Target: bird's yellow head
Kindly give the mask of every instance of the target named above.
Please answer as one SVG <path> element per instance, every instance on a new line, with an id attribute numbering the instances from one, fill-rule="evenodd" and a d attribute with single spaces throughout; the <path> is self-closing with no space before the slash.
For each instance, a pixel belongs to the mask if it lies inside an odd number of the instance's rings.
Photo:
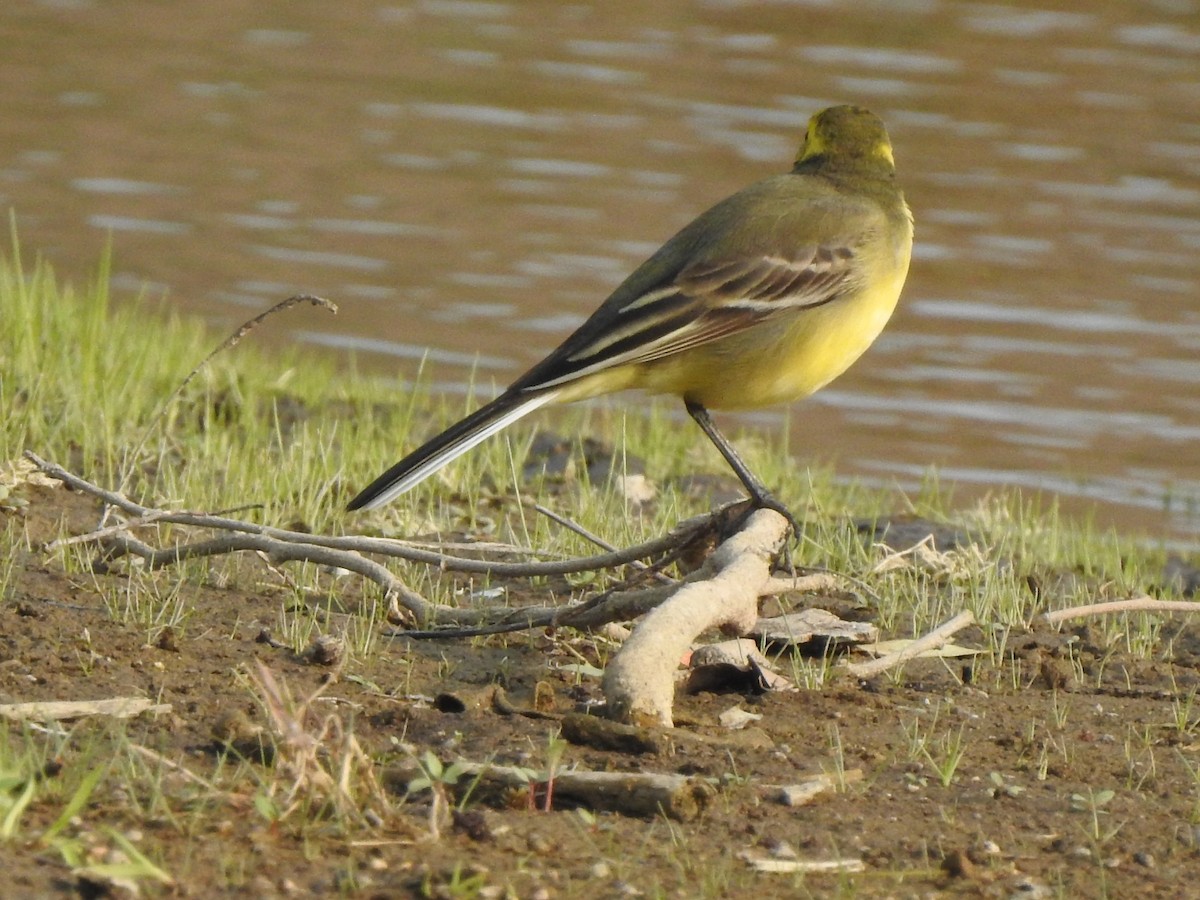
<path id="1" fill-rule="evenodd" d="M 797 165 L 819 159 L 827 163 L 865 164 L 869 166 L 885 165 L 889 169 L 894 169 L 894 158 L 890 141 L 883 122 L 874 114 L 862 107 L 843 105 L 825 109 L 812 116 L 796 159 Z"/>

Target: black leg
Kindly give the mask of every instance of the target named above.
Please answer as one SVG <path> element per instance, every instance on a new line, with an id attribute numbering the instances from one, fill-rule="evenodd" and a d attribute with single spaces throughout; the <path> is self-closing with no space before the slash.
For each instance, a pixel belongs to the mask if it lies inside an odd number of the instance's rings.
<path id="1" fill-rule="evenodd" d="M 687 411 L 719 451 L 745 487 L 757 507 L 771 509 L 781 514 L 788 522 L 794 535 L 798 538 L 801 533 L 797 522 L 790 510 L 774 497 L 761 480 L 754 475 L 729 441 L 716 426 L 705 407 L 699 403 L 684 399 Z"/>

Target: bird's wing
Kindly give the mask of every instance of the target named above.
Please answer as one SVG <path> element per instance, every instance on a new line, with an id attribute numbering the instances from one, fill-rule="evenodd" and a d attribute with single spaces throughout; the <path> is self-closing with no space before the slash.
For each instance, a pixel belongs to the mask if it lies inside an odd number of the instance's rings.
<path id="1" fill-rule="evenodd" d="M 688 263 L 667 283 L 642 292 L 618 307 L 609 309 L 601 328 L 585 325 L 554 354 L 522 380 L 524 390 L 555 387 L 612 367 L 649 362 L 725 338 L 779 315 L 815 308 L 838 299 L 856 279 L 856 253 L 849 246 L 818 246 L 799 249 L 791 253 L 760 254 L 724 260 L 704 258 Z"/>

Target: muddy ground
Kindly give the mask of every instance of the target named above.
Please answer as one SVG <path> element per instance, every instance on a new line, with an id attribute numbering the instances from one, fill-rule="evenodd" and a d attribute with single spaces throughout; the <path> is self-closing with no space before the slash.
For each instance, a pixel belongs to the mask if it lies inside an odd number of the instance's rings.
<path id="1" fill-rule="evenodd" d="M 95 718 L 68 723 L 69 739 L 32 735 L 33 743 L 59 748 L 44 774 L 48 787 L 72 767 L 111 757 L 146 760 L 117 765 L 67 831 L 102 860 L 114 827 L 173 877 L 173 887 L 142 879 L 140 893 L 151 896 L 719 897 L 828 896 L 893 897 L 1171 897 L 1200 895 L 1200 682 L 1200 632 L 1182 616 L 1164 626 L 1151 658 L 1134 658 L 1086 627 L 1045 635 L 1012 634 L 1007 654 L 971 662 L 920 661 L 865 683 L 847 679 L 792 693 L 701 693 L 677 699 L 678 735 L 649 754 L 568 745 L 561 766 L 616 772 L 684 773 L 713 787 L 706 807 L 691 821 L 564 809 L 543 812 L 541 792 L 468 800 L 436 840 L 430 836 L 429 791 L 401 800 L 402 772 L 417 753 L 542 768 L 555 718 L 598 696 L 597 680 L 562 669 L 612 652 L 587 635 L 542 633 L 439 642 L 381 636 L 370 655 L 327 666 L 276 641 L 283 609 L 317 617 L 320 634 L 342 630 L 362 595 L 347 587 L 347 613 L 295 610 L 295 595 L 262 563 L 246 559 L 233 578 L 190 577 L 181 588 L 183 622 L 170 630 L 122 619 L 107 607 L 128 574 L 68 574 L 57 560 L 36 550 L 19 558 L 0 608 L 0 702 L 144 696 L 171 708 L 121 725 Z M 285 780 L 250 744 L 267 719 L 246 678 L 258 659 L 299 699 L 326 686 L 313 711 L 340 719 L 370 756 L 394 808 L 374 808 L 366 821 L 299 808 L 281 819 L 254 796 Z M 0 846 L 7 897 L 123 896 L 121 887 L 83 879 L 36 837 L 62 810 L 62 799 L 39 799 L 23 816 L 18 837 Z M 28 508 L 4 512 L 0 526 L 22 522 L 35 542 L 94 525 L 95 503 L 66 490 L 28 487 Z M 861 874 L 794 874 L 757 872 L 750 861 L 861 860 Z M 820 773 L 843 783 L 802 806 L 784 804 L 780 788 Z M 734 706 L 762 716 L 742 731 L 720 728 L 717 715 Z M 513 707 L 541 709 L 549 718 L 497 711 L 497 685 Z M 149 749 L 204 781 L 130 752 L 132 744 Z M 238 764 L 217 739 L 232 739 L 248 758 Z M 950 778 L 939 775 L 953 755 L 958 734 L 962 753 Z M 983 645 L 978 630 L 958 636 L 957 643 Z"/>

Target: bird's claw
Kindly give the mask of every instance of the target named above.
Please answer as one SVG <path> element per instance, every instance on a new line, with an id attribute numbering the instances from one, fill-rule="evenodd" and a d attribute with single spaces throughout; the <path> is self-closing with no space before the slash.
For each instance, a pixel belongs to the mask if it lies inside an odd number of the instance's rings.
<path id="1" fill-rule="evenodd" d="M 753 497 L 754 509 L 769 509 L 781 515 L 787 523 L 790 536 L 786 535 L 780 551 L 782 565 L 791 575 L 795 576 L 795 568 L 793 564 L 791 551 L 793 543 L 798 542 L 801 534 L 800 524 L 786 505 L 767 492 L 760 492 Z"/>
<path id="2" fill-rule="evenodd" d="M 798 539 L 801 532 L 799 523 L 787 506 L 767 492 L 753 498 L 755 504 L 755 508 L 772 510 L 782 516 L 787 522 L 793 539 Z"/>

